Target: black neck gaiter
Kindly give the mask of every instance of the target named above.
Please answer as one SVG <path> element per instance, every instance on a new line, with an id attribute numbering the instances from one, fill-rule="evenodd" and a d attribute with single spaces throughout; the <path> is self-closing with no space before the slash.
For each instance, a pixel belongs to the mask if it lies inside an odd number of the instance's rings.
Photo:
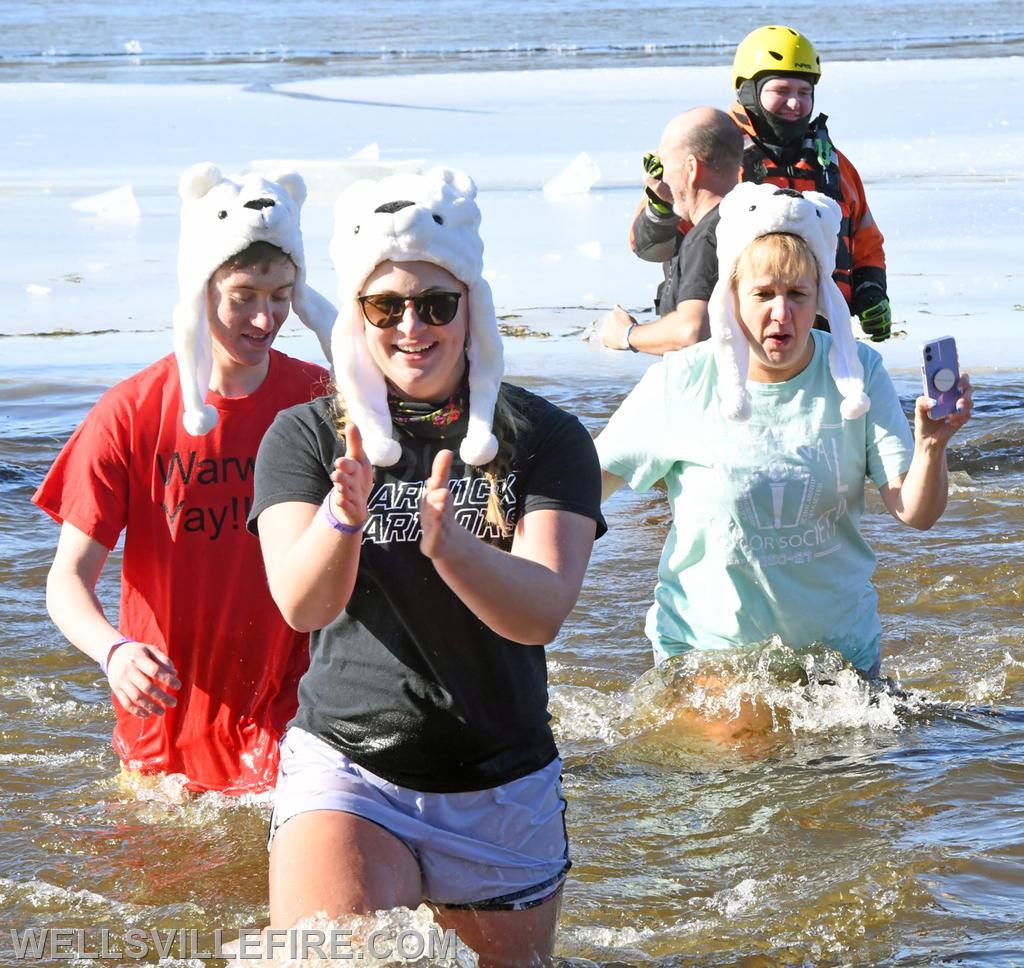
<path id="1" fill-rule="evenodd" d="M 763 85 L 773 78 L 786 75 L 765 75 L 753 80 L 742 81 L 737 92 L 738 100 L 747 112 L 755 131 L 757 141 L 776 162 L 782 165 L 790 165 L 799 158 L 813 111 L 813 100 L 811 112 L 797 120 L 787 121 L 765 110 L 761 105 L 760 96 Z"/>

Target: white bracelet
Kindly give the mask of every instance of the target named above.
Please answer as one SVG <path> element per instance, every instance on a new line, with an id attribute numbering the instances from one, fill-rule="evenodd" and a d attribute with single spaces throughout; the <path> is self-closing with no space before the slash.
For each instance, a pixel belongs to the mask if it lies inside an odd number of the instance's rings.
<path id="1" fill-rule="evenodd" d="M 127 637 L 122 637 L 111 644 L 108 649 L 104 657 L 98 663 L 104 675 L 109 675 L 108 671 L 109 663 L 115 651 L 121 646 L 135 640 Z"/>

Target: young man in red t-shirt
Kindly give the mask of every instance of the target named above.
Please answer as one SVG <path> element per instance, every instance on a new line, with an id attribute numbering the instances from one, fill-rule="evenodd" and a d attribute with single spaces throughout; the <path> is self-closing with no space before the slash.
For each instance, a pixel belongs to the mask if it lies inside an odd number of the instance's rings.
<path id="1" fill-rule="evenodd" d="M 332 306 L 306 285 L 298 215 L 306 190 L 296 174 L 271 181 L 251 176 L 236 184 L 207 164 L 191 168 L 181 177 L 182 231 L 179 264 L 180 300 L 174 315 L 176 351 L 106 392 L 65 446 L 32 500 L 62 525 L 46 588 L 50 616 L 72 643 L 101 666 L 108 676 L 117 720 L 112 741 L 125 767 L 144 773 L 183 774 L 190 790 L 238 794 L 268 790 L 276 780 L 279 737 L 295 710 L 297 683 L 308 662 L 307 637 L 288 628 L 269 595 L 257 541 L 244 528 L 253 491 L 253 467 L 260 439 L 278 411 L 327 392 L 329 377 L 324 368 L 289 358 L 270 347 L 291 309 L 326 342 L 334 314 Z M 118 625 L 108 620 L 94 592 L 99 576 L 122 531 L 125 535 Z"/>

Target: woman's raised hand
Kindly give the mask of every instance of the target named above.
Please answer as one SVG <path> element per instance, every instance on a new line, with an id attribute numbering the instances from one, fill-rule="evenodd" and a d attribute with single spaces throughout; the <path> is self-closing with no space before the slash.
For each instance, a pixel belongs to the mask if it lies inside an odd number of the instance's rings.
<path id="1" fill-rule="evenodd" d="M 351 423 L 345 427 L 346 454 L 335 461 L 335 468 L 330 476 L 334 486 L 331 495 L 332 510 L 339 521 L 349 525 L 357 526 L 365 522 L 368 514 L 367 504 L 372 484 L 372 467 L 363 449 L 361 434 L 357 426 Z"/>
<path id="2" fill-rule="evenodd" d="M 438 452 L 434 459 L 430 477 L 426 482 L 420 506 L 420 514 L 422 533 L 420 548 L 423 554 L 431 559 L 442 558 L 451 553 L 455 542 L 461 537 L 469 534 L 455 520 L 452 508 L 452 496 L 448 487 L 454 453 L 446 449 Z"/>
<path id="3" fill-rule="evenodd" d="M 960 376 L 958 386 L 960 395 L 956 402 L 955 412 L 935 421 L 929 415 L 929 411 L 934 404 L 933 400 L 923 396 L 917 398 L 915 409 L 915 437 L 919 440 L 931 440 L 944 447 L 949 440 L 971 417 L 973 404 L 972 389 L 969 376 L 965 373 Z"/>

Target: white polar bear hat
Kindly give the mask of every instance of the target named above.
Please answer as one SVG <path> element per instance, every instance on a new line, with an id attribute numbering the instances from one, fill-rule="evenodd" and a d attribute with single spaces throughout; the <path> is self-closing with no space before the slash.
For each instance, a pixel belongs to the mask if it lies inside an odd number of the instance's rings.
<path id="1" fill-rule="evenodd" d="M 208 162 L 192 166 L 180 176 L 181 228 L 178 264 L 179 300 L 173 312 L 175 350 L 184 403 L 183 425 L 188 433 L 196 437 L 208 433 L 217 423 L 218 411 L 204 402 L 212 371 L 212 346 L 207 310 L 207 289 L 210 278 L 222 264 L 254 242 L 263 241 L 279 247 L 297 266 L 291 307 L 303 323 L 317 335 L 326 357 L 330 361 L 330 334 L 337 311 L 331 303 L 306 284 L 305 262 L 300 225 L 300 209 L 307 195 L 304 181 L 296 171 L 269 177 L 250 174 L 235 180 L 224 177 L 216 166 Z"/>
<path id="2" fill-rule="evenodd" d="M 829 357 L 830 370 L 843 399 L 840 413 L 849 421 L 867 413 L 871 403 L 864 391 L 864 376 L 852 330 L 849 308 L 833 277 L 841 212 L 836 202 L 821 193 L 810 191 L 802 193 L 772 185 L 744 182 L 734 187 L 719 205 L 721 218 L 717 230 L 718 280 L 711 295 L 708 308 L 712 343 L 718 370 L 718 389 L 722 414 L 732 420 L 744 420 L 750 417 L 750 405 L 745 385 L 749 362 L 749 346 L 737 320 L 731 278 L 739 256 L 757 237 L 783 232 L 804 239 L 817 261 L 819 280 L 817 313 L 827 318 L 833 339 Z"/>
<path id="3" fill-rule="evenodd" d="M 357 299 L 368 277 L 381 262 L 425 261 L 443 267 L 465 285 L 468 291 L 468 330 L 469 412 L 467 433 L 459 449 L 464 464 L 480 467 L 492 461 L 499 445 L 492 431 L 493 415 L 504 370 L 503 348 L 495 314 L 491 290 L 483 275 L 483 243 L 479 234 L 480 212 L 475 200 L 476 186 L 464 172 L 439 167 L 422 174 L 400 173 L 377 181 L 362 180 L 349 186 L 335 204 L 335 228 L 329 251 L 338 276 L 339 318 L 332 337 L 337 383 L 354 422 L 360 429 L 368 459 L 376 466 L 391 466 L 401 457 L 401 446 L 394 436 L 384 377 L 370 355 L 365 336 L 363 311 Z"/>

